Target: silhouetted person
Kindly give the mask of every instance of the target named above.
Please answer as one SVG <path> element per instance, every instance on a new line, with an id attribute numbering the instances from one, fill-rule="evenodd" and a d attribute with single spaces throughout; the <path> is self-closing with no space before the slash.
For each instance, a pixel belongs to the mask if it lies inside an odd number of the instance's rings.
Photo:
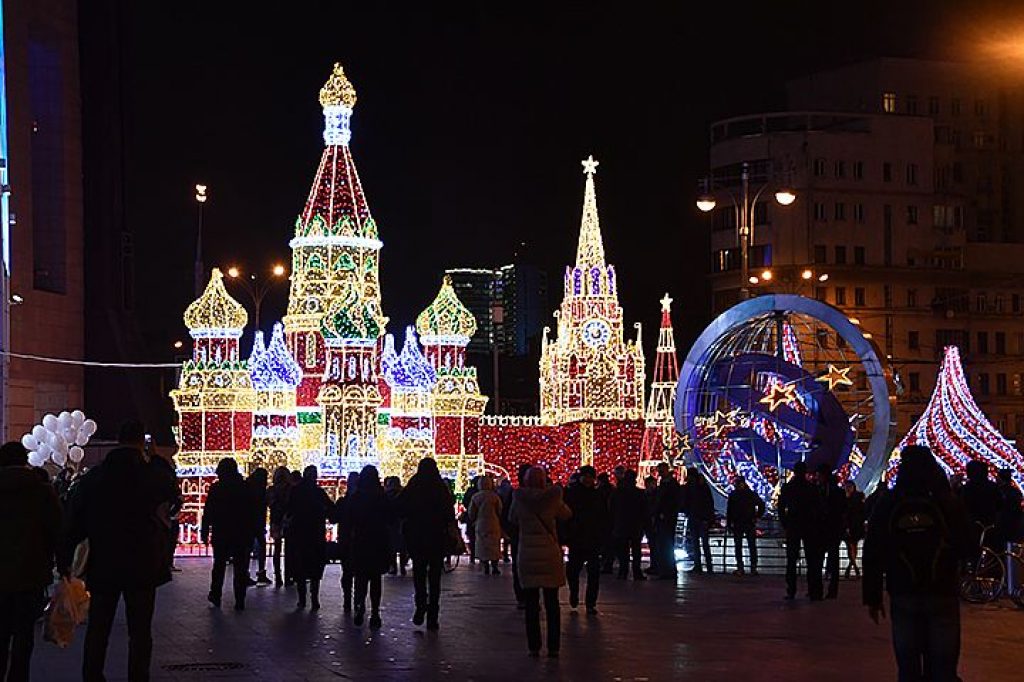
<path id="1" fill-rule="evenodd" d="M 501 558 L 501 540 L 502 534 L 501 525 L 502 501 L 494 489 L 494 480 L 489 474 L 477 477 L 479 490 L 473 497 L 468 509 L 468 522 L 474 526 L 477 558 L 484 564 L 484 574 L 501 575 L 497 563 Z"/>
<path id="2" fill-rule="evenodd" d="M 503 520 L 504 532 L 510 538 L 514 594 L 517 602 L 517 608 L 524 609 L 525 603 L 518 571 L 519 524 L 511 513 L 514 491 L 508 505 L 503 508 Z M 521 463 L 517 471 L 517 480 L 519 487 L 523 486 L 526 474 L 533 466 L 529 463 Z"/>
<path id="3" fill-rule="evenodd" d="M 858 490 L 854 482 L 848 480 L 844 485 L 846 500 L 844 518 L 844 540 L 847 549 L 848 563 L 845 572 L 846 578 L 850 577 L 851 569 L 858 578 L 862 573 L 857 561 L 859 542 L 864 539 L 866 518 L 864 494 Z"/>
<path id="4" fill-rule="evenodd" d="M 569 602 L 571 609 L 579 606 L 579 576 L 585 565 L 587 572 L 587 587 L 585 597 L 586 610 L 590 614 L 596 614 L 602 564 L 601 554 L 610 531 L 609 493 L 597 487 L 596 471 L 592 466 L 587 465 L 579 467 L 579 481 L 566 489 L 564 500 L 573 514 L 566 524 L 568 552 L 566 570 L 569 587 Z"/>
<path id="5" fill-rule="evenodd" d="M 42 613 L 46 600 L 45 588 L 52 583 L 52 574 L 61 524 L 61 507 L 55 490 L 45 478 L 28 466 L 27 450 L 20 442 L 9 442 L 0 447 L 0 536 L 5 547 L 4 559 L 0 563 L 0 680 L 20 681 L 29 679 L 30 663 L 34 642 L 34 624 Z"/>
<path id="6" fill-rule="evenodd" d="M 610 520 L 606 532 L 600 552 L 601 558 L 601 574 L 613 574 L 614 562 L 617 557 L 617 548 L 612 541 Z M 604 496 L 606 508 L 610 509 L 611 496 L 620 481 L 625 468 L 620 465 L 613 472 L 615 477 L 613 486 L 612 478 L 605 472 L 598 474 L 596 488 Z"/>
<path id="7" fill-rule="evenodd" d="M 647 506 L 644 494 L 637 486 L 637 475 L 635 471 L 626 470 L 611 496 L 610 505 L 612 535 L 619 557 L 619 579 L 626 579 L 631 565 L 634 580 L 647 580 L 641 568 L 643 534 L 647 524 Z"/>
<path id="8" fill-rule="evenodd" d="M 272 543 L 272 557 L 275 587 L 281 588 L 285 583 L 285 577 L 282 571 L 281 559 L 284 541 L 284 522 L 291 486 L 288 469 L 282 466 L 274 470 L 272 483 L 267 492 L 267 502 L 269 510 L 270 530 L 270 535 Z"/>
<path id="9" fill-rule="evenodd" d="M 653 518 L 656 548 L 658 560 L 656 564 L 658 577 L 664 579 L 675 579 L 677 573 L 675 557 L 675 543 L 676 527 L 682 499 L 681 489 L 670 466 L 663 462 L 658 465 L 659 484 L 656 492 Z"/>
<path id="10" fill-rule="evenodd" d="M 656 576 L 659 572 L 660 551 L 657 546 L 656 527 L 656 517 L 658 482 L 656 476 L 649 475 L 644 478 L 644 486 L 643 490 L 646 509 L 646 521 L 644 532 L 647 541 L 649 552 L 649 567 L 645 573 Z"/>
<path id="11" fill-rule="evenodd" d="M 475 528 L 468 520 L 468 512 L 473 497 L 479 489 L 479 477 L 474 477 L 469 486 L 464 493 L 462 499 L 463 513 L 459 520 L 466 525 L 466 536 L 469 553 L 470 565 L 474 564 L 476 560 L 476 541 Z"/>
<path id="12" fill-rule="evenodd" d="M 416 625 L 422 625 L 426 616 L 428 630 L 437 630 L 439 626 L 440 584 L 449 529 L 455 522 L 454 499 L 448 487 L 442 479 L 435 460 L 426 456 L 419 463 L 417 471 L 397 499 L 398 512 L 404 520 L 403 528 L 407 550 L 412 560 L 415 591 L 415 610 L 412 621 Z"/>
<path id="13" fill-rule="evenodd" d="M 750 489 L 742 475 L 737 475 L 734 480 L 734 488 L 727 501 L 726 526 L 733 539 L 736 568 L 734 574 L 743 576 L 745 572 L 742 543 L 746 541 L 750 562 L 752 575 L 757 575 L 758 557 L 756 539 L 756 526 L 758 519 L 762 517 L 765 511 L 764 502 L 757 493 Z"/>
<path id="14" fill-rule="evenodd" d="M 109 452 L 102 463 L 89 470 L 73 489 L 65 519 L 63 538 L 59 549 L 58 564 L 61 575 L 68 575 L 75 548 L 83 540 L 89 540 L 89 554 L 86 569 L 86 583 L 91 596 L 84 646 L 83 679 L 89 682 L 102 680 L 109 636 L 119 600 L 124 596 L 128 633 L 128 680 L 148 680 L 152 649 L 151 628 L 157 587 L 171 580 L 170 542 L 171 524 L 166 512 L 178 496 L 177 481 L 162 468 L 150 466 L 144 458 L 145 429 L 139 422 L 127 422 L 120 430 L 118 447 Z"/>
<path id="15" fill-rule="evenodd" d="M 319 589 L 327 559 L 326 536 L 326 525 L 332 504 L 327 494 L 318 484 L 318 469 L 310 464 L 303 470 L 301 482 L 291 490 L 285 519 L 287 551 L 285 559 L 288 573 L 296 583 L 298 595 L 297 609 L 305 609 L 308 591 L 311 611 L 320 609 Z"/>
<path id="16" fill-rule="evenodd" d="M 496 491 L 502 503 L 501 524 L 503 540 L 502 555 L 503 562 L 507 564 L 511 562 L 510 550 L 511 548 L 511 538 L 507 530 L 507 526 L 508 510 L 511 504 L 513 491 L 514 489 L 510 480 L 506 477 L 502 477 L 496 489 Z"/>
<path id="17" fill-rule="evenodd" d="M 822 568 L 822 557 L 820 553 L 820 532 L 818 528 L 823 511 L 818 492 L 815 486 L 807 480 L 805 462 L 798 462 L 793 466 L 792 476 L 781 488 L 778 506 L 779 516 L 785 532 L 786 546 L 786 599 L 795 599 L 797 584 L 797 567 L 802 544 L 807 566 L 808 595 L 814 601 L 823 599 Z"/>
<path id="18" fill-rule="evenodd" d="M 891 495 L 881 500 L 869 521 L 864 546 L 863 599 L 875 624 L 885 615 L 882 593 L 883 579 L 889 595 L 893 642 L 900 680 L 956 681 L 960 646 L 959 593 L 959 561 L 968 551 L 969 535 L 963 506 L 952 496 L 944 474 L 928 448 L 921 446 L 909 446 L 903 449 L 895 486 Z"/>
<path id="19" fill-rule="evenodd" d="M 268 471 L 262 467 L 257 467 L 251 473 L 246 481 L 252 498 L 253 524 L 254 539 L 252 551 L 255 555 L 257 566 L 256 584 L 272 584 L 266 572 L 267 542 L 266 530 L 268 507 Z"/>
<path id="20" fill-rule="evenodd" d="M 201 527 L 201 538 L 204 544 L 213 544 L 213 567 L 208 601 L 216 607 L 220 607 L 226 566 L 229 561 L 232 565 L 235 610 L 244 610 L 246 591 L 249 581 L 248 565 L 255 534 L 255 503 L 253 492 L 239 473 L 237 463 L 233 458 L 222 458 L 215 469 L 218 479 L 210 487 L 203 511 Z"/>
<path id="21" fill-rule="evenodd" d="M 968 517 L 971 542 L 973 549 L 973 559 L 978 555 L 982 532 L 988 529 L 985 538 L 986 545 L 992 546 L 994 538 L 992 531 L 998 519 L 1002 501 L 1002 497 L 996 484 L 989 479 L 987 464 L 978 460 L 971 460 L 966 466 L 967 480 L 962 487 L 960 495 Z"/>
<path id="22" fill-rule="evenodd" d="M 566 583 L 566 571 L 556 529 L 556 522 L 570 518 L 572 513 L 562 500 L 562 490 L 558 487 L 548 485 L 546 472 L 537 466 L 527 471 L 520 487 L 514 492 L 511 514 L 519 529 L 518 553 L 517 562 L 525 606 L 525 618 L 528 648 L 531 655 L 538 655 L 541 647 L 540 602 L 542 591 L 546 617 L 548 654 L 552 657 L 558 656 L 560 648 L 560 623 L 559 588 Z"/>
<path id="23" fill-rule="evenodd" d="M 366 597 L 369 592 L 371 611 L 369 626 L 374 629 L 381 627 L 380 607 L 381 599 L 381 575 L 387 571 L 391 551 L 387 530 L 388 524 L 394 516 L 393 510 L 386 500 L 376 467 L 368 465 L 361 470 L 354 496 L 346 502 L 345 519 L 351 527 L 351 559 L 355 574 L 353 623 L 358 626 L 363 623 L 366 607 Z"/>
<path id="24" fill-rule="evenodd" d="M 388 574 L 393 576 L 399 574 L 405 577 L 407 570 L 408 556 L 402 530 L 402 519 L 394 515 L 388 525 L 388 534 L 390 550 Z M 402 486 L 398 476 L 387 476 L 382 483 L 386 499 L 393 506 L 402 490 Z"/>
<path id="25" fill-rule="evenodd" d="M 346 516 L 346 509 L 358 486 L 359 472 L 350 472 L 347 478 L 345 495 L 337 499 L 334 509 L 333 519 L 337 524 L 337 539 L 342 568 L 340 581 L 343 595 L 343 612 L 350 612 L 352 607 L 352 595 L 355 576 L 355 571 L 351 560 L 352 530 Z"/>
<path id="26" fill-rule="evenodd" d="M 695 564 L 690 573 L 703 573 L 703 566 L 701 554 L 702 547 L 708 574 L 713 572 L 713 564 L 711 552 L 709 532 L 715 518 L 715 510 L 713 494 L 707 482 L 696 468 L 689 468 L 682 492 L 684 504 L 683 510 L 687 517 L 687 537 L 690 547 L 690 555 Z"/>
<path id="27" fill-rule="evenodd" d="M 1024 534 L 1024 510 L 1022 510 L 1022 493 L 1013 482 L 1011 469 L 1004 468 L 999 471 L 997 477 L 997 487 L 1002 497 L 999 514 L 996 521 L 994 546 L 1002 550 L 1007 542 L 1020 542 Z"/>
<path id="28" fill-rule="evenodd" d="M 823 506 L 824 516 L 821 522 L 821 546 L 825 556 L 825 573 L 828 577 L 828 586 L 826 598 L 833 599 L 837 598 L 838 594 L 840 567 L 840 558 L 839 554 L 845 530 L 846 496 L 843 490 L 839 487 L 829 466 L 824 464 L 818 470 L 819 492 Z"/>

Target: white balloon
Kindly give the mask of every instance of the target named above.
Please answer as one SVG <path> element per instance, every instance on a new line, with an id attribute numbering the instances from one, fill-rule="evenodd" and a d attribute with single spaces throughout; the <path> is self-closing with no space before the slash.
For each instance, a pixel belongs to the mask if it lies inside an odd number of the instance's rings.
<path id="1" fill-rule="evenodd" d="M 55 433 L 53 438 L 50 444 L 54 451 L 57 452 L 67 453 L 68 443 L 64 436 L 59 433 Z"/>
<path id="2" fill-rule="evenodd" d="M 56 431 L 58 427 L 58 419 L 55 415 L 51 414 L 46 414 L 42 420 L 42 424 L 47 430 L 52 431 Z"/>
<path id="3" fill-rule="evenodd" d="M 22 445 L 29 451 L 35 450 L 39 444 L 36 438 L 31 434 L 25 434 L 21 440 Z"/>
<path id="4" fill-rule="evenodd" d="M 64 411 L 59 415 L 58 420 L 59 429 L 58 430 L 62 431 L 66 430 L 71 427 L 72 423 L 72 418 L 70 412 Z"/>
<path id="5" fill-rule="evenodd" d="M 90 437 L 96 433 L 98 427 L 95 421 L 91 419 L 87 419 L 83 422 L 81 431 L 88 437 Z"/>
<path id="6" fill-rule="evenodd" d="M 48 443 L 44 442 L 40 443 L 36 451 L 44 460 L 54 451 Z"/>
<path id="7" fill-rule="evenodd" d="M 76 446 L 84 446 L 89 442 L 89 437 L 80 431 L 76 437 L 75 436 L 74 442 Z"/>
<path id="8" fill-rule="evenodd" d="M 51 455 L 53 462 L 59 466 L 64 466 L 67 461 L 67 453 L 65 452 L 54 451 Z"/>
<path id="9" fill-rule="evenodd" d="M 31 465 L 35 467 L 41 466 L 46 462 L 46 457 L 38 452 L 33 451 L 28 454 L 28 460 Z"/>
<path id="10" fill-rule="evenodd" d="M 41 425 L 35 425 L 32 430 L 32 434 L 38 442 L 45 442 L 46 436 L 47 431 L 45 427 Z"/>
<path id="11" fill-rule="evenodd" d="M 80 447 L 76 446 L 70 448 L 68 455 L 71 461 L 77 463 L 81 461 L 84 457 L 84 450 Z"/>
<path id="12" fill-rule="evenodd" d="M 85 420 L 85 414 L 80 410 L 74 410 L 71 414 L 73 427 L 77 430 L 82 424 Z"/>

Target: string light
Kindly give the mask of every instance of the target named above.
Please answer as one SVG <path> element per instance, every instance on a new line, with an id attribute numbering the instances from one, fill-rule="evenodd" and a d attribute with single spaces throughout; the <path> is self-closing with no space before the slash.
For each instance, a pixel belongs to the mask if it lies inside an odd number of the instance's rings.
<path id="1" fill-rule="evenodd" d="M 649 475 L 660 463 L 664 462 L 682 468 L 681 456 L 684 444 L 675 428 L 673 412 L 679 375 L 679 370 L 671 318 L 671 306 L 673 299 L 666 293 L 661 300 L 661 321 L 653 381 L 645 415 L 645 429 L 641 449 L 639 472 L 641 476 Z M 685 449 L 689 449 L 688 436 Z"/>

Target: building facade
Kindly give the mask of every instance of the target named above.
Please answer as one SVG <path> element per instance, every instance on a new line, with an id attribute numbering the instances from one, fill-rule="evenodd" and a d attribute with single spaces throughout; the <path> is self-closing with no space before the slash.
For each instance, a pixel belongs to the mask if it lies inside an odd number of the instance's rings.
<path id="1" fill-rule="evenodd" d="M 1002 86 L 967 66 L 899 60 L 879 60 L 790 82 L 791 111 L 734 118 L 714 123 L 711 129 L 711 170 L 718 177 L 733 176 L 743 162 L 749 165 L 753 183 L 786 184 L 794 189 L 798 200 L 786 208 L 762 200 L 754 210 L 751 272 L 760 281 L 751 287 L 753 294 L 775 291 L 804 294 L 835 305 L 859 322 L 890 366 L 894 383 L 896 432 L 905 434 L 919 418 L 933 389 L 944 346 L 960 347 L 975 396 L 996 427 L 1014 439 L 1024 436 L 1024 397 L 1021 383 L 1024 372 L 1024 257 L 1022 212 L 1010 199 L 1024 191 L 1022 122 L 1024 118 L 1020 86 Z M 732 206 L 720 201 L 712 216 L 712 284 L 714 313 L 736 301 L 739 289 L 739 257 Z M 838 344 L 837 338 L 821 338 L 820 343 Z"/>

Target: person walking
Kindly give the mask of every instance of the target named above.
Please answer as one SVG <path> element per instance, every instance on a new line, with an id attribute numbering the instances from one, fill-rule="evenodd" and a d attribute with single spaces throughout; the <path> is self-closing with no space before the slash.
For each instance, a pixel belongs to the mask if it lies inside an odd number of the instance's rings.
<path id="1" fill-rule="evenodd" d="M 337 525 L 337 540 L 342 569 L 340 579 L 343 597 L 343 613 L 351 612 L 352 606 L 352 595 L 355 576 L 355 572 L 351 559 L 352 533 L 346 515 L 347 507 L 358 486 L 359 472 L 350 472 L 346 482 L 345 495 L 338 498 L 335 504 L 332 519 Z"/>
<path id="2" fill-rule="evenodd" d="M 388 534 L 388 525 L 394 516 L 393 509 L 386 499 L 376 467 L 368 465 L 361 470 L 355 492 L 346 503 L 344 522 L 349 523 L 351 536 L 351 560 L 355 574 L 353 623 L 358 626 L 362 625 L 366 608 L 366 597 L 369 592 L 371 611 L 369 626 L 375 630 L 382 626 L 380 608 L 382 592 L 381 577 L 388 569 L 391 550 Z"/>
<path id="3" fill-rule="evenodd" d="M 310 609 L 314 611 L 320 609 L 319 590 L 327 558 L 326 537 L 326 527 L 332 504 L 327 494 L 318 484 L 318 471 L 316 466 L 310 465 L 303 470 L 301 482 L 290 491 L 285 520 L 287 552 L 285 557 L 287 573 L 295 580 L 298 594 L 297 609 L 306 608 L 308 591 Z"/>
<path id="4" fill-rule="evenodd" d="M 998 521 L 1002 501 L 1002 496 L 996 484 L 989 479 L 987 464 L 979 460 L 972 460 L 966 464 L 967 479 L 961 490 L 961 497 L 968 517 L 973 551 L 972 560 L 977 558 L 980 548 L 982 534 L 987 528 L 990 532 Z M 986 535 L 986 544 L 991 545 L 994 538 L 991 533 Z"/>
<path id="5" fill-rule="evenodd" d="M 844 485 L 845 494 L 844 533 L 844 540 L 847 550 L 848 562 L 844 575 L 849 578 L 852 570 L 859 579 L 862 570 L 858 564 L 858 550 L 860 541 L 864 538 L 866 518 L 865 513 L 865 495 L 857 489 L 856 484 L 851 480 L 847 480 Z"/>
<path id="6" fill-rule="evenodd" d="M 166 513 L 179 495 L 177 481 L 162 468 L 149 466 L 144 457 L 145 429 L 140 422 L 128 422 L 120 428 L 119 446 L 108 453 L 102 463 L 89 470 L 73 489 L 66 512 L 58 556 L 58 571 L 68 577 L 75 549 L 84 540 L 89 540 L 89 555 L 86 570 L 86 584 L 91 596 L 84 644 L 83 679 L 88 682 L 105 680 L 104 669 L 109 638 L 119 600 L 124 597 L 128 632 L 128 679 L 134 681 L 148 680 L 152 653 L 152 622 L 157 587 L 170 581 L 170 544 L 171 523 Z"/>
<path id="7" fill-rule="evenodd" d="M 662 579 L 675 579 L 677 573 L 675 555 L 675 545 L 676 527 L 682 499 L 682 491 L 669 464 L 662 461 L 657 468 L 659 482 L 654 503 L 654 529 L 657 554 L 657 576 Z"/>
<path id="8" fill-rule="evenodd" d="M 501 526 L 502 502 L 495 490 L 493 476 L 483 475 L 477 478 L 479 490 L 473 497 L 468 510 L 469 523 L 474 527 L 476 542 L 476 556 L 484 565 L 484 574 L 501 575 L 497 562 L 501 559 L 501 543 L 502 533 Z"/>
<path id="9" fill-rule="evenodd" d="M 402 519 L 395 514 L 389 524 L 388 529 L 389 545 L 391 549 L 388 571 L 389 575 L 406 575 L 408 559 L 402 528 Z M 402 491 L 402 486 L 398 476 L 389 476 L 384 479 L 383 485 L 385 496 L 393 508 L 395 502 Z"/>
<path id="10" fill-rule="evenodd" d="M 644 495 L 646 511 L 644 534 L 647 540 L 649 555 L 649 565 L 646 574 L 657 576 L 660 571 L 659 563 L 660 559 L 660 551 L 656 543 L 657 539 L 656 532 L 656 514 L 658 487 L 657 477 L 649 475 L 644 478 Z"/>
<path id="11" fill-rule="evenodd" d="M 713 494 L 707 482 L 696 468 L 692 467 L 687 469 L 686 483 L 683 487 L 684 512 L 687 517 L 687 538 L 689 545 L 689 554 L 695 566 L 688 572 L 698 574 L 704 572 L 703 563 L 707 564 L 706 573 L 714 573 L 710 544 L 710 528 L 715 519 L 715 510 Z M 703 547 L 704 562 L 702 563 L 701 551 Z"/>
<path id="12" fill-rule="evenodd" d="M 463 512 L 459 520 L 466 525 L 466 535 L 470 565 L 474 564 L 477 558 L 476 553 L 476 543 L 475 528 L 473 524 L 469 522 L 468 511 L 473 498 L 479 489 L 479 477 L 474 477 L 469 486 L 464 493 L 462 500 Z"/>
<path id="13" fill-rule="evenodd" d="M 794 464 L 791 477 L 781 488 L 778 505 L 779 516 L 785 533 L 786 553 L 786 599 L 795 599 L 797 587 L 797 567 L 802 546 L 807 565 L 808 595 L 813 602 L 823 600 L 822 558 L 819 552 L 818 528 L 823 511 L 817 488 L 807 480 L 806 463 L 801 461 Z"/>
<path id="14" fill-rule="evenodd" d="M 637 486 L 637 472 L 628 469 L 623 475 L 610 499 L 610 508 L 612 535 L 619 558 L 618 579 L 626 579 L 631 565 L 633 580 L 647 580 L 641 566 L 642 556 L 642 540 L 647 521 L 647 507 L 644 494 Z"/>
<path id="15" fill-rule="evenodd" d="M 749 488 L 744 477 L 738 473 L 734 479 L 734 488 L 727 501 L 726 526 L 734 541 L 734 553 L 736 568 L 733 575 L 744 576 L 745 572 L 742 543 L 746 542 L 751 568 L 751 575 L 758 575 L 758 557 L 756 539 L 756 522 L 765 514 L 765 504 L 758 494 Z"/>
<path id="16" fill-rule="evenodd" d="M 286 584 L 291 584 L 290 578 L 286 578 L 283 574 L 281 560 L 284 541 L 284 520 L 287 509 L 289 495 L 291 488 L 289 472 L 286 467 L 280 466 L 275 469 L 273 476 L 273 481 L 267 492 L 267 504 L 269 509 L 270 529 L 270 535 L 272 543 L 272 560 L 275 587 L 279 588 Z"/>
<path id="17" fill-rule="evenodd" d="M 585 465 L 579 468 L 578 481 L 568 487 L 565 494 L 565 503 L 573 514 L 566 524 L 568 552 L 566 571 L 569 588 L 569 605 L 575 610 L 579 604 L 579 576 L 585 565 L 587 572 L 587 586 L 585 600 L 587 614 L 596 615 L 602 567 L 601 553 L 605 545 L 605 539 L 610 533 L 610 517 L 608 505 L 608 494 L 597 486 L 596 472 L 593 466 Z"/>
<path id="18" fill-rule="evenodd" d="M 203 512 L 200 532 L 203 545 L 213 545 L 213 563 L 208 601 L 218 609 L 221 605 L 223 583 L 228 561 L 232 564 L 235 611 L 245 610 L 246 589 L 249 584 L 248 566 L 256 532 L 254 509 L 256 505 L 253 491 L 239 473 L 237 463 L 234 458 L 221 458 L 216 468 L 217 480 L 210 486 Z"/>
<path id="19" fill-rule="evenodd" d="M 45 590 L 51 583 L 63 512 L 53 486 L 39 472 L 28 466 L 28 452 L 20 442 L 8 442 L 0 447 L 0 535 L 5 545 L 5 560 L 0 563 L 0 680 L 27 681 L 30 676 L 30 665 L 34 642 L 34 626 L 46 603 Z"/>
<path id="20" fill-rule="evenodd" d="M 837 484 L 830 466 L 824 463 L 818 469 L 819 493 L 824 511 L 824 516 L 821 522 L 821 548 L 825 557 L 825 573 L 828 578 L 828 586 L 825 598 L 836 599 L 838 595 L 840 568 L 840 558 L 839 554 L 844 534 L 846 505 L 846 494 Z"/>
<path id="21" fill-rule="evenodd" d="M 1024 509 L 1022 509 L 1022 494 L 1020 489 L 1014 484 L 1011 469 L 1003 468 L 997 473 L 997 487 L 1002 497 L 999 513 L 994 530 L 995 539 L 994 546 L 1002 550 L 1006 544 L 1020 542 L 1024 534 Z"/>
<path id="22" fill-rule="evenodd" d="M 614 573 L 614 563 L 618 556 L 617 546 L 613 543 L 609 513 L 602 545 L 600 552 L 601 560 L 601 574 L 610 574 Z M 621 479 L 625 472 L 625 466 L 619 465 L 613 471 L 614 485 L 608 473 L 603 472 L 597 475 L 597 482 L 596 489 L 603 495 L 605 502 L 605 507 L 610 513 L 611 497 L 617 486 L 621 483 Z"/>
<path id="23" fill-rule="evenodd" d="M 262 467 L 257 467 L 250 474 L 246 481 L 249 488 L 252 501 L 254 539 L 252 551 L 255 555 L 257 567 L 257 577 L 254 584 L 250 580 L 250 584 L 268 585 L 272 583 L 266 573 L 267 539 L 268 487 L 268 471 Z"/>
<path id="24" fill-rule="evenodd" d="M 518 609 L 523 610 L 526 606 L 518 570 L 519 525 L 515 518 L 511 513 L 514 490 L 507 503 L 503 508 L 503 525 L 504 531 L 509 538 L 511 549 L 511 560 L 513 580 L 513 587 Z M 520 488 L 524 485 L 526 475 L 533 465 L 529 463 L 521 463 L 517 471 L 517 480 Z"/>
<path id="25" fill-rule="evenodd" d="M 512 496 L 514 489 L 511 482 L 508 478 L 503 476 L 497 484 L 496 491 L 502 503 L 501 523 L 502 531 L 502 562 L 508 565 L 511 561 L 511 538 L 507 531 L 507 524 L 508 510 L 511 504 Z"/>
<path id="26" fill-rule="evenodd" d="M 556 529 L 557 521 L 571 519 L 572 512 L 563 501 L 561 488 L 548 485 L 545 469 L 533 467 L 526 472 L 521 486 L 514 492 L 511 515 L 519 530 L 517 562 L 525 606 L 525 620 L 528 648 L 531 657 L 539 655 L 541 647 L 540 602 L 542 592 L 547 624 L 547 647 L 549 657 L 558 657 L 560 648 L 560 623 L 559 588 L 566 583 L 566 573 Z"/>
<path id="27" fill-rule="evenodd" d="M 439 630 L 440 584 L 449 530 L 455 523 L 454 499 L 448 487 L 440 476 L 436 461 L 430 457 L 425 457 L 419 463 L 416 472 L 396 500 L 396 511 L 404 521 L 403 528 L 407 550 L 412 561 L 415 596 L 415 609 L 412 621 L 415 625 L 422 625 L 425 617 L 428 630 Z"/>
<path id="28" fill-rule="evenodd" d="M 883 581 L 889 594 L 893 646 L 901 681 L 933 680 L 945 682 L 956 682 L 960 647 L 959 587 L 959 562 L 970 553 L 970 534 L 963 504 L 952 495 L 944 474 L 930 450 L 923 446 L 907 446 L 902 451 L 896 481 L 892 494 L 882 499 L 869 521 L 863 551 L 863 602 L 876 626 L 885 615 L 883 600 Z"/>

